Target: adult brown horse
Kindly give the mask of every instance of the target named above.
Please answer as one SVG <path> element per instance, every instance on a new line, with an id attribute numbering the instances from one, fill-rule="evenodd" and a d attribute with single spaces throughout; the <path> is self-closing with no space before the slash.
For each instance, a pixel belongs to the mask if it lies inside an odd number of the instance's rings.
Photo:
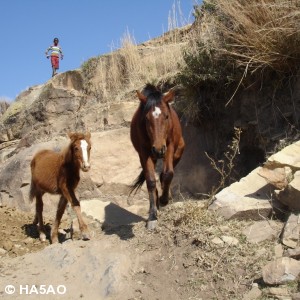
<path id="1" fill-rule="evenodd" d="M 133 191 L 137 191 L 146 180 L 150 203 L 149 217 L 147 223 L 147 229 L 154 229 L 157 222 L 157 209 L 161 206 L 167 205 L 169 200 L 169 189 L 174 173 L 174 168 L 180 160 L 185 146 L 179 119 L 175 111 L 169 104 L 174 98 L 174 91 L 171 90 L 164 94 L 160 92 L 154 85 L 147 84 L 142 92 L 137 91 L 137 95 L 140 101 L 140 104 L 132 119 L 130 132 L 132 144 L 139 155 L 142 171 L 134 183 L 131 187 L 130 195 Z M 158 159 L 163 159 L 163 168 L 160 177 L 162 191 L 162 195 L 158 198 L 158 191 L 156 187 L 155 168 Z"/>
<path id="2" fill-rule="evenodd" d="M 80 204 L 74 192 L 80 180 L 80 169 L 85 172 L 89 171 L 90 167 L 90 152 L 91 148 L 90 133 L 69 133 L 70 142 L 68 146 L 60 152 L 55 152 L 51 150 L 42 150 L 35 154 L 31 162 L 31 175 L 32 175 L 30 191 L 30 200 L 36 199 L 36 212 L 34 224 L 38 224 L 40 240 L 45 242 L 46 236 L 43 220 L 43 201 L 42 197 L 44 193 L 59 194 L 61 195 L 58 205 L 55 222 L 51 234 L 51 242 L 54 243 L 58 242 L 58 228 L 68 202 L 71 205 L 77 216 L 83 239 L 89 239 L 88 229 L 82 218 Z"/>

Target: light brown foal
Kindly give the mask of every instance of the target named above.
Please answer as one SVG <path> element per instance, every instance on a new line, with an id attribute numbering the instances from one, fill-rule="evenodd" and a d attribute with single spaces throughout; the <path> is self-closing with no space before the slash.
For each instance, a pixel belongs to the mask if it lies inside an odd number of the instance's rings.
<path id="1" fill-rule="evenodd" d="M 60 152 L 55 152 L 51 150 L 42 150 L 35 154 L 31 162 L 31 175 L 32 175 L 30 191 L 30 200 L 36 199 L 36 212 L 34 224 L 38 225 L 40 241 L 45 241 L 46 237 L 45 228 L 43 222 L 43 201 L 42 196 L 46 193 L 61 195 L 58 205 L 55 222 L 51 232 L 51 242 L 54 243 L 58 242 L 58 229 L 67 204 L 68 203 L 71 205 L 77 216 L 83 239 L 89 239 L 89 233 L 88 228 L 83 220 L 81 212 L 80 204 L 75 195 L 75 190 L 80 180 L 80 169 L 85 172 L 90 170 L 91 133 L 74 133 L 69 133 L 70 143 L 65 149 Z"/>

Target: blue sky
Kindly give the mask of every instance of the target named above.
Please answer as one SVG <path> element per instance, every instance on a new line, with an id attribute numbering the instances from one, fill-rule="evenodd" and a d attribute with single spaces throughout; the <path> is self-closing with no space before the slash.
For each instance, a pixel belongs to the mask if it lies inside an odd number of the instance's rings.
<path id="1" fill-rule="evenodd" d="M 58 37 L 64 53 L 64 58 L 60 63 L 60 72 L 79 68 L 83 62 L 92 57 L 111 52 L 111 48 L 119 48 L 121 39 L 127 30 L 137 43 L 141 43 L 150 39 L 161 35 L 168 30 L 168 18 L 175 4 L 179 27 L 187 23 L 191 23 L 194 19 L 192 15 L 194 5 L 202 2 L 198 0 L 84 0 L 53 0 L 49 1 L 41 0 L 1 0 L 0 4 L 1 12 L 0 24 L 1 44 L 0 98 L 13 101 L 19 93 L 34 85 L 45 83 L 51 76 L 51 69 L 50 62 L 45 56 L 45 51 L 52 43 L 54 37 Z"/>

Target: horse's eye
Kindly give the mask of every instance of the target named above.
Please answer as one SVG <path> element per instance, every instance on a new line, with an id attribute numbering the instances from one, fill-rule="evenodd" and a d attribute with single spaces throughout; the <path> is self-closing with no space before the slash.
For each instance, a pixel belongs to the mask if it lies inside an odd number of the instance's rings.
<path id="1" fill-rule="evenodd" d="M 165 119 L 168 119 L 169 117 L 168 113 L 165 117 Z"/>

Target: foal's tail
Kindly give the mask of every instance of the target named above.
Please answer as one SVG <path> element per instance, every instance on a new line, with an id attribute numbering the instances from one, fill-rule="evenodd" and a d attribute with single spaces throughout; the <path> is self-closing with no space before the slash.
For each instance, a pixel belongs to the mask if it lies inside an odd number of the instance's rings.
<path id="1" fill-rule="evenodd" d="M 31 180 L 29 195 L 29 201 L 32 202 L 33 202 L 33 200 L 36 195 L 35 185 L 34 185 L 32 181 Z"/>
<path id="2" fill-rule="evenodd" d="M 145 178 L 143 170 L 141 172 L 134 182 L 130 187 L 130 191 L 129 195 L 130 195 L 134 192 L 135 195 L 137 192 L 142 186 L 145 181 Z"/>

